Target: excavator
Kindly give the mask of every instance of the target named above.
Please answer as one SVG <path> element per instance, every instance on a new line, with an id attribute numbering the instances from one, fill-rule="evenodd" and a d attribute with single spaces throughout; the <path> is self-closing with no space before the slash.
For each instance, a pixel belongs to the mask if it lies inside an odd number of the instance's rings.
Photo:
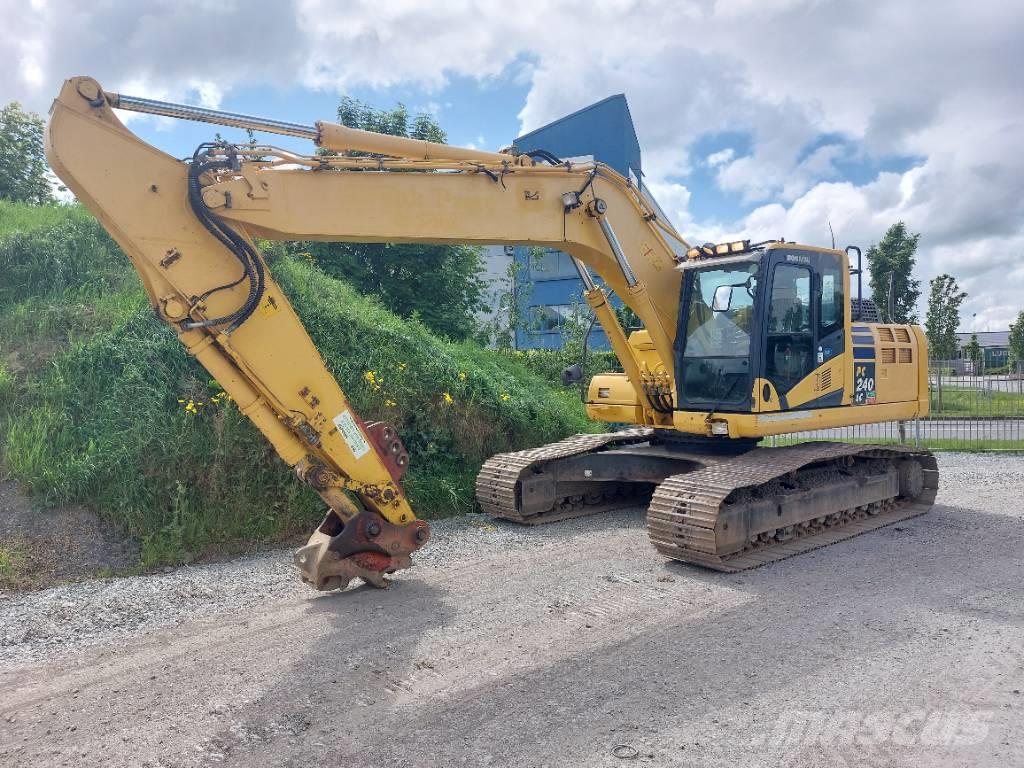
<path id="1" fill-rule="evenodd" d="M 400 483 L 410 458 L 393 425 L 363 421 L 352 408 L 257 249 L 260 240 L 525 244 L 569 253 L 581 279 L 585 297 L 623 370 L 594 376 L 585 390 L 588 415 L 616 428 L 493 457 L 483 464 L 475 486 L 479 507 L 495 517 L 533 525 L 645 503 L 650 542 L 666 558 L 727 572 L 756 567 L 924 513 L 932 506 L 939 483 L 932 454 L 915 446 L 808 441 L 779 446 L 761 445 L 765 438 L 882 421 L 911 420 L 928 414 L 926 337 L 918 326 L 881 322 L 876 307 L 860 296 L 860 250 L 811 247 L 783 240 L 690 245 L 674 229 L 645 189 L 597 160 L 565 161 L 548 152 L 487 151 L 367 132 L 327 122 L 304 125 L 106 92 L 92 77 L 66 80 L 52 107 L 44 139 L 49 166 L 119 244 L 137 270 L 157 315 L 269 440 L 281 459 L 327 503 L 327 515 L 293 559 L 304 581 L 319 590 L 343 589 L 355 578 L 380 588 L 430 540 L 430 526 L 417 518 Z M 128 131 L 114 110 L 133 111 L 305 139 L 321 150 L 306 154 L 261 144 L 203 143 L 185 162 L 160 151 Z M 643 326 L 627 334 L 613 309 L 612 293 L 633 311 Z"/>

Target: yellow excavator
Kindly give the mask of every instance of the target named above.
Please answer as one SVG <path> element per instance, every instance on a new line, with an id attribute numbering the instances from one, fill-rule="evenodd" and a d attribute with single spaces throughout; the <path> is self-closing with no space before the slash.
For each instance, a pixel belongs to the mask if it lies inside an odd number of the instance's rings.
<path id="1" fill-rule="evenodd" d="M 68 79 L 51 109 L 44 146 L 52 169 L 118 242 L 140 275 L 154 310 L 270 441 L 280 456 L 329 505 L 327 516 L 294 558 L 303 579 L 317 589 L 341 589 L 356 577 L 379 587 L 430 539 L 429 525 L 417 519 L 400 485 L 410 457 L 392 425 L 365 422 L 354 412 L 256 248 L 257 239 L 532 245 L 568 252 L 579 273 L 586 297 L 623 369 L 597 376 L 589 383 L 586 408 L 591 418 L 625 428 L 493 457 L 482 466 L 476 485 L 479 506 L 499 518 L 534 524 L 645 503 L 650 540 L 668 558 L 729 572 L 754 567 L 923 513 L 932 505 L 939 480 L 933 455 L 911 446 L 807 442 L 781 447 L 758 447 L 763 437 L 890 420 L 910 420 L 928 414 L 926 339 L 918 326 L 881 323 L 874 305 L 860 297 L 860 251 L 811 247 L 783 241 L 740 241 L 689 247 L 643 189 L 600 162 L 566 162 L 546 152 L 491 152 L 366 132 L 326 122 L 302 125 L 105 92 L 93 78 Z M 305 155 L 267 145 L 203 143 L 189 161 L 178 160 L 141 141 L 118 120 L 115 108 L 304 138 L 330 153 Z M 626 335 L 609 301 L 612 290 L 641 320 L 643 328 Z M 851 295 L 851 274 L 857 275 L 857 297 Z"/>

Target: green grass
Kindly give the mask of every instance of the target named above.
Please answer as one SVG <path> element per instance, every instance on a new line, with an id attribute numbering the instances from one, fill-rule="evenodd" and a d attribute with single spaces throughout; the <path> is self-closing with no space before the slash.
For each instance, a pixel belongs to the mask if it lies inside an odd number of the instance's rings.
<path id="1" fill-rule="evenodd" d="M 94 219 L 85 208 L 78 204 L 66 205 L 60 204 L 34 205 L 6 200 L 0 200 L 0 238 L 15 232 L 27 233 L 39 230 L 46 230 L 71 221 L 86 222 Z"/>
<path id="2" fill-rule="evenodd" d="M 32 571 L 31 560 L 27 544 L 20 540 L 14 539 L 0 542 L 0 589 L 16 589 L 25 586 L 28 582 Z"/>
<path id="3" fill-rule="evenodd" d="M 560 382 L 561 372 L 565 367 L 581 363 L 582 351 L 578 345 L 567 346 L 557 350 L 537 349 L 512 351 L 508 353 L 530 370 L 535 372 L 550 382 Z M 589 350 L 586 356 L 586 368 L 583 381 L 587 384 L 593 375 L 604 372 L 621 371 L 621 367 L 615 353 L 608 351 L 597 351 Z"/>
<path id="4" fill-rule="evenodd" d="M 983 390 L 976 390 L 944 385 L 942 392 L 942 409 L 938 409 L 938 399 L 935 390 L 931 391 L 930 406 L 931 416 L 958 417 L 991 417 L 995 416 L 1008 417 L 1024 417 L 1024 394 L 1013 392 L 1003 392 Z"/>
<path id="5" fill-rule="evenodd" d="M 0 369 L 0 400 L 7 466 L 25 488 L 43 503 L 84 502 L 143 543 L 144 564 L 186 562 L 204 553 L 230 551 L 307 532 L 322 516 L 322 500 L 296 480 L 251 423 L 226 400 L 213 404 L 218 387 L 151 311 L 134 283 L 113 278 L 105 242 L 98 238 L 95 269 L 84 252 L 67 257 L 88 279 L 84 288 L 37 279 L 48 256 L 35 254 L 24 234 L 0 238 L 0 255 L 15 242 L 25 260 L 19 298 L 0 311 L 0 346 L 21 368 L 16 377 Z M 309 265 L 281 258 L 271 266 L 333 372 L 364 419 L 384 419 L 396 424 L 410 451 L 412 465 L 404 483 L 415 511 L 425 518 L 439 517 L 474 510 L 473 480 L 481 462 L 494 453 L 541 444 L 577 432 L 600 428 L 588 421 L 576 392 L 558 388 L 513 357 L 467 343 L 444 342 L 415 321 L 401 320 L 374 302 Z M 30 235 L 47 248 L 65 240 L 78 249 L 92 240 L 90 230 L 65 230 L 61 224 Z M 181 400 L 205 403 L 196 415 L 185 411 Z M 44 364 L 28 360 L 39 349 L 46 349 Z"/>
<path id="6" fill-rule="evenodd" d="M 1005 440 L 979 439 L 965 440 L 945 438 L 921 440 L 921 445 L 931 450 L 944 451 L 978 452 L 995 451 L 1024 452 L 1024 441 L 1016 440 Z"/>
<path id="7" fill-rule="evenodd" d="M 6 365 L 10 371 L 30 372 L 41 368 L 77 341 L 86 340 L 98 332 L 109 329 L 146 305 L 146 298 L 140 288 L 132 287 L 94 296 L 70 290 L 61 295 L 28 298 L 10 305 L 0 315 L 0 351 L 7 359 Z M 0 373 L 0 402 L 2 398 L 3 381 Z"/>
<path id="8" fill-rule="evenodd" d="M 132 285 L 138 285 L 137 278 L 126 258 L 96 220 L 83 214 L 78 207 L 41 207 L 40 219 L 65 214 L 50 224 L 25 228 L 0 224 L 0 274 L 4 275 L 0 287 L 0 307 L 30 298 L 59 297 L 68 293 L 78 296 L 93 296 Z M 10 204 L 3 204 L 0 214 L 8 214 Z"/>
<path id="9" fill-rule="evenodd" d="M 970 439 L 946 438 L 922 438 L 919 443 L 921 447 L 936 451 L 980 452 L 993 451 L 1024 452 L 1024 441 L 974 438 Z M 818 438 L 807 438 L 785 435 L 779 435 L 774 444 L 778 446 L 782 446 L 805 442 L 821 441 L 857 444 L 894 444 L 898 441 L 882 437 L 876 438 L 847 437 L 839 438 L 822 437 Z M 913 446 L 914 442 L 911 436 L 905 445 Z M 766 440 L 765 445 L 771 444 Z"/>

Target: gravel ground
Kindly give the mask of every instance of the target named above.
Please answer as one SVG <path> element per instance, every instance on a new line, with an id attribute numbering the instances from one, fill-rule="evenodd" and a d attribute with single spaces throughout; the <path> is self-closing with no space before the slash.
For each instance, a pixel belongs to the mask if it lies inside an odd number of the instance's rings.
<path id="1" fill-rule="evenodd" d="M 0 576 L 0 589 L 11 583 L 23 588 L 39 588 L 63 582 L 89 578 L 104 569 L 113 572 L 135 566 L 139 560 L 138 545 L 103 525 L 96 515 L 82 507 L 73 505 L 43 510 L 33 508 L 28 498 L 20 494 L 13 480 L 0 480 L 0 548 L 23 553 L 23 562 L 18 563 L 17 572 Z"/>
<path id="2" fill-rule="evenodd" d="M 940 454 L 942 483 L 936 508 L 928 515 L 760 569 L 736 575 L 716 574 L 661 560 L 648 545 L 639 510 L 533 528 L 496 524 L 476 516 L 437 523 L 432 543 L 386 592 L 359 587 L 342 594 L 314 594 L 297 582 L 287 551 L 139 577 L 86 582 L 0 598 L 0 765 L 200 766 L 215 765 L 471 766 L 755 765 L 1024 765 L 1024 510 L 1024 455 Z"/>

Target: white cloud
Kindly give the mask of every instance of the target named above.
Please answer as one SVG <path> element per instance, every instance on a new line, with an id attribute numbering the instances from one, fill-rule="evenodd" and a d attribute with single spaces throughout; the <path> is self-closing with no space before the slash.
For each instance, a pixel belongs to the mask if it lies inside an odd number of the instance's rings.
<path id="1" fill-rule="evenodd" d="M 735 149 L 728 147 L 724 149 L 713 153 L 706 157 L 705 162 L 709 167 L 716 167 L 727 163 L 731 161 L 735 155 Z"/>
<path id="2" fill-rule="evenodd" d="M 94 3 L 0 0 L 0 56 L 16 65 L 0 85 L 0 102 L 16 99 L 43 113 L 63 77 L 90 73 L 113 90 L 217 105 L 234 86 L 343 88 L 416 83 L 428 103 L 452 74 L 473 76 L 488 84 L 502 74 L 530 87 L 519 119 L 525 131 L 612 93 L 626 92 L 638 131 L 648 180 L 678 209 L 671 213 L 685 234 L 750 234 L 827 242 L 830 219 L 841 242 L 871 243 L 898 217 L 922 235 L 919 263 L 922 279 L 949 269 L 972 294 L 964 310 L 997 325 L 1006 323 L 1024 303 L 1024 268 L 1017 266 L 1024 237 L 1024 109 L 1019 82 L 1024 5 L 991 0 L 937 0 L 930 2 L 849 3 L 838 0 L 618 0 L 588 4 L 584 35 L 577 2 L 550 2 L 543 13 L 510 13 L 508 3 L 489 0 L 426 4 L 412 0 L 348 2 L 343 11 L 327 0 L 205 2 L 198 0 L 143 6 L 122 0 Z M 688 178 L 696 163 L 714 169 L 720 190 L 751 210 L 736 221 L 694 222 L 688 199 L 703 194 Z M 837 162 L 879 161 L 895 154 L 915 158 L 912 169 L 855 184 L 844 181 Z M 749 150 L 691 158 L 697 138 L 728 131 L 749 136 Z"/>
<path id="3" fill-rule="evenodd" d="M 686 233 L 692 231 L 694 224 L 689 208 L 691 196 L 690 190 L 684 185 L 676 182 L 652 181 L 647 186 L 655 199 L 677 230 L 686 237 Z"/>
<path id="4" fill-rule="evenodd" d="M 223 96 L 223 91 L 220 86 L 213 82 L 208 80 L 193 79 L 189 83 L 189 93 L 195 93 L 201 106 L 211 109 L 219 109 Z"/>

